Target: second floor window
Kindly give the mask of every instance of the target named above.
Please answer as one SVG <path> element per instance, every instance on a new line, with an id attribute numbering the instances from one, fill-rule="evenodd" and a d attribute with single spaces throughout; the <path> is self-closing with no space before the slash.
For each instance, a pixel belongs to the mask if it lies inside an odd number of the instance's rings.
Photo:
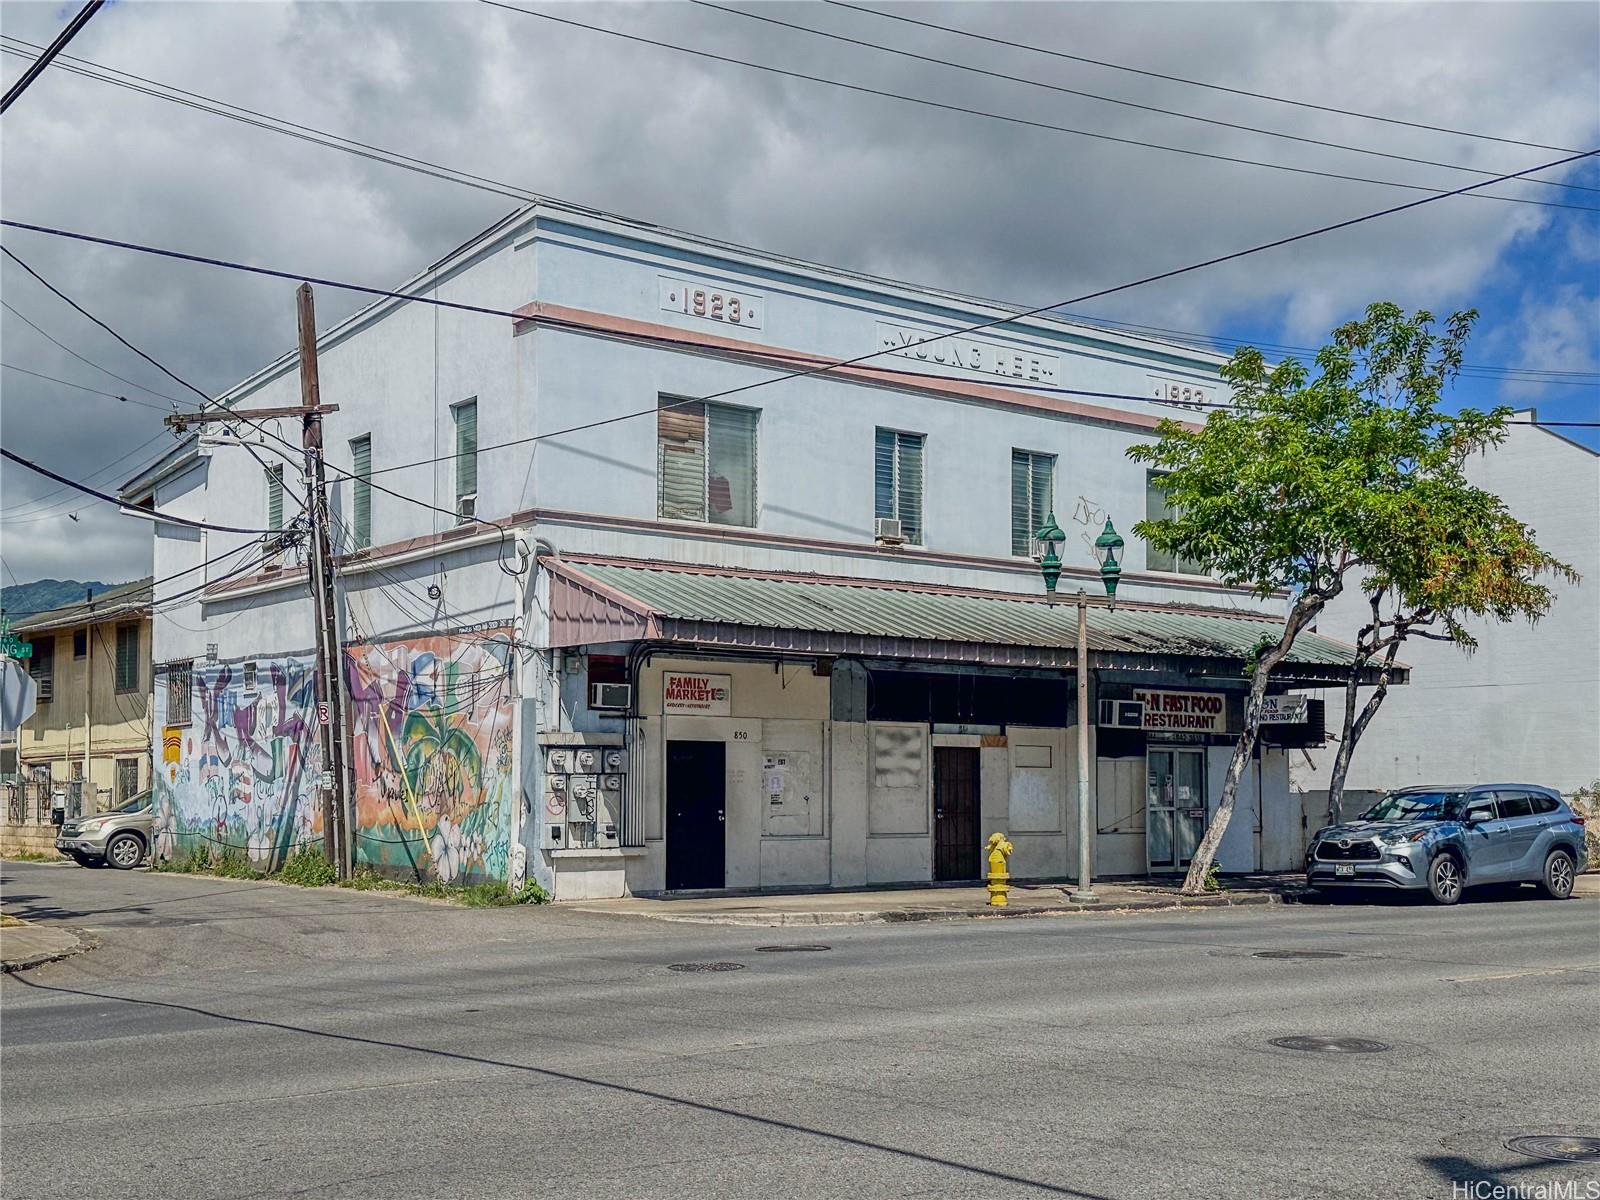
<path id="1" fill-rule="evenodd" d="M 1157 549 L 1146 543 L 1146 566 L 1148 570 L 1197 575 L 1207 574 L 1204 565 Z M 1168 500 L 1166 491 L 1161 482 L 1164 476 L 1161 472 L 1147 472 L 1146 519 L 1150 521 L 1169 519 L 1175 514 L 1175 510 Z"/>
<path id="2" fill-rule="evenodd" d="M 371 512 L 372 486 L 370 482 L 371 464 L 371 435 L 367 435 L 350 440 L 352 459 L 352 501 L 351 524 L 352 548 L 356 550 L 368 548 L 371 544 Z"/>
<path id="3" fill-rule="evenodd" d="M 1034 550 L 1035 533 L 1043 527 L 1054 506 L 1053 481 L 1056 459 L 1054 455 L 1013 449 L 1011 466 L 1011 554 L 1030 558 Z"/>
<path id="4" fill-rule="evenodd" d="M 879 519 L 897 519 L 900 523 L 902 536 L 907 543 L 920 545 L 923 541 L 923 466 L 925 435 L 878 428 L 875 437 L 874 476 L 874 516 Z"/>
<path id="5" fill-rule="evenodd" d="M 55 635 L 48 634 L 31 642 L 33 653 L 28 662 L 28 672 L 37 683 L 37 702 L 44 703 L 51 701 L 53 697 Z"/>
<path id="6" fill-rule="evenodd" d="M 686 403 L 662 396 L 658 413 L 658 514 L 661 518 L 753 527 L 757 522 L 757 410 L 696 401 Z"/>
<path id="7" fill-rule="evenodd" d="M 139 691 L 139 627 L 136 623 L 117 626 L 116 634 L 115 691 L 120 694 Z"/>
<path id="8" fill-rule="evenodd" d="M 283 469 L 280 464 L 267 469 L 265 474 L 266 482 L 266 527 L 273 532 L 281 531 L 283 527 L 283 506 L 284 500 Z"/>
<path id="9" fill-rule="evenodd" d="M 455 437 L 455 508 L 459 522 L 465 522 L 475 517 L 478 486 L 477 454 L 478 449 L 477 403 L 475 398 L 452 406 Z"/>

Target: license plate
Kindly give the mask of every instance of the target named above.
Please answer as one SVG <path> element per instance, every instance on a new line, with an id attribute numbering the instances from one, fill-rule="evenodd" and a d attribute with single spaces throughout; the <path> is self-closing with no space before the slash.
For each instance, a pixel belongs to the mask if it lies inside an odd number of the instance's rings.
<path id="1" fill-rule="evenodd" d="M 1335 866 L 1334 873 L 1338 877 L 1354 876 L 1354 869 L 1353 865 L 1345 864 L 1339 864 Z"/>

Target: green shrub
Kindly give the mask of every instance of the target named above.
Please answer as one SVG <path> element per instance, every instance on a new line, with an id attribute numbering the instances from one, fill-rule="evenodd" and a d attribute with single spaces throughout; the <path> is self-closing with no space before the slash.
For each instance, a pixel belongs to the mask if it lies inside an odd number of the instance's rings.
<path id="1" fill-rule="evenodd" d="M 334 864 L 327 859 L 320 847 L 312 844 L 304 844 L 297 848 L 286 860 L 279 874 L 284 882 L 306 887 L 326 886 L 337 882 L 337 870 Z"/>
<path id="2" fill-rule="evenodd" d="M 222 877 L 244 879 L 259 879 L 264 877 L 264 873 L 253 868 L 239 848 L 227 845 L 216 859 L 210 870 L 215 874 Z"/>
<path id="3" fill-rule="evenodd" d="M 1600 779 L 1578 790 L 1569 800 L 1570 806 L 1581 816 L 1586 817 L 1585 837 L 1588 869 L 1600 869 Z"/>

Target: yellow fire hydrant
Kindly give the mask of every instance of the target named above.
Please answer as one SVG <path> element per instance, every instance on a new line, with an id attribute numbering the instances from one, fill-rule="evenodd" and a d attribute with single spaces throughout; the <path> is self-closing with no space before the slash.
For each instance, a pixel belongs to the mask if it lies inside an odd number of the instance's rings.
<path id="1" fill-rule="evenodd" d="M 1007 906 L 1010 887 L 1007 861 L 1014 848 L 1012 844 L 1002 833 L 996 832 L 987 840 L 989 869 L 987 889 L 990 895 L 989 905 L 999 907 Z"/>

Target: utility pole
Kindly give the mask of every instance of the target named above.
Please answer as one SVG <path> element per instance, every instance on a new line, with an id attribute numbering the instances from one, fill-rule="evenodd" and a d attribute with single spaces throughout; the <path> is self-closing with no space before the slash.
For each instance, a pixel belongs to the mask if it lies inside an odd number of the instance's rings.
<path id="1" fill-rule="evenodd" d="M 85 740 L 83 756 L 84 787 L 80 791 L 80 816 L 90 814 L 83 811 L 82 792 L 92 790 L 91 774 L 92 710 L 94 625 L 93 620 L 93 589 L 86 591 L 86 618 L 89 622 L 85 629 Z"/>
<path id="2" fill-rule="evenodd" d="M 323 773 L 318 782 L 322 816 L 324 853 L 345 877 L 351 870 L 353 797 L 347 802 L 344 684 L 336 602 L 322 438 L 321 416 L 338 410 L 338 406 L 320 403 L 313 296 L 309 284 L 301 284 L 297 294 L 301 389 L 301 405 L 247 410 L 216 406 L 201 412 L 173 413 L 165 422 L 177 428 L 198 424 L 299 417 L 302 423 L 303 470 L 308 486 L 306 510 L 310 528 L 309 583 L 314 606 L 318 708 L 317 718 Z M 321 721 L 321 706 L 326 706 L 328 721 Z"/>
<path id="3" fill-rule="evenodd" d="M 303 438 L 309 491 L 307 511 L 311 528 L 310 579 L 316 608 L 319 691 L 327 709 L 327 721 L 319 721 L 324 773 L 322 780 L 325 851 L 344 877 L 350 874 L 353 829 L 345 794 L 343 671 L 343 656 L 338 627 L 323 450 L 321 412 L 313 293 L 309 284 L 302 283 L 297 292 L 297 299 Z"/>

